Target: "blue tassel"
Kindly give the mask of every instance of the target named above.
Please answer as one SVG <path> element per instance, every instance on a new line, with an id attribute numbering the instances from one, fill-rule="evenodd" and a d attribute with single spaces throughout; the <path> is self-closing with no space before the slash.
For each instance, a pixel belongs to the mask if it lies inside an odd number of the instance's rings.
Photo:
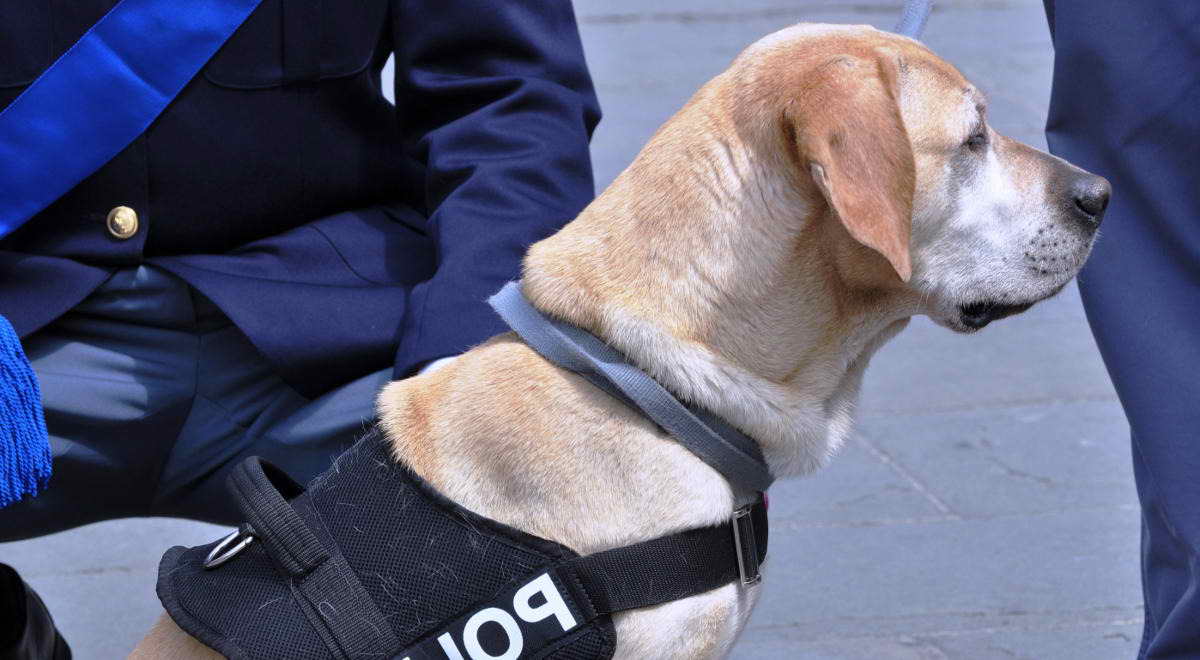
<path id="1" fill-rule="evenodd" d="M 28 495 L 32 496 L 47 485 L 51 472 L 51 455 L 47 430 L 42 409 L 40 389 L 34 372 L 22 348 L 20 340 L 11 324 L 0 315 L 0 509 Z"/>

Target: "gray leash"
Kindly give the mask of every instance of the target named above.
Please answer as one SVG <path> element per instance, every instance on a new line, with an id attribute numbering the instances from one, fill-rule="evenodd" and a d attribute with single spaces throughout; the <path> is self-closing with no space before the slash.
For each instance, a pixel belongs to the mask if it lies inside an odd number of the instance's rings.
<path id="1" fill-rule="evenodd" d="M 690 407 L 678 400 L 660 384 L 624 358 L 621 353 L 581 328 L 546 317 L 530 304 L 521 291 L 519 281 L 509 283 L 488 301 L 505 322 L 532 348 L 551 363 L 578 374 L 609 394 L 645 415 L 673 436 L 686 448 L 736 486 L 749 491 L 765 491 L 774 480 L 756 442 L 707 411 Z"/>
<path id="2" fill-rule="evenodd" d="M 910 37 L 914 39 L 919 39 L 924 29 L 933 5 L 932 0 L 906 0 L 902 12 L 901 19 L 894 30 L 895 33 Z"/>

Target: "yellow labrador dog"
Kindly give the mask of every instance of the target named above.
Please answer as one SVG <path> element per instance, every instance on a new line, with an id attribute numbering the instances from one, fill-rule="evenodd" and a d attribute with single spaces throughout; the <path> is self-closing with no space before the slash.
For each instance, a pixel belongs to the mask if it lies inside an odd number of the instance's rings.
<path id="1" fill-rule="evenodd" d="M 776 477 L 804 475 L 827 462 L 849 435 L 861 380 L 870 357 L 919 313 L 957 332 L 971 332 L 1055 294 L 1076 274 L 1088 255 L 1109 194 L 1107 181 L 996 133 L 986 123 L 986 100 L 959 72 L 916 41 L 867 27 L 804 24 L 777 32 L 752 45 L 661 128 L 626 171 L 570 225 L 530 249 L 524 264 L 524 292 L 538 309 L 599 335 L 682 399 L 712 412 L 756 439 Z M 389 385 L 378 398 L 380 416 L 397 458 L 454 501 L 474 511 L 587 554 L 725 520 L 746 495 L 642 416 L 574 374 L 554 367 L 511 333 L 493 338 L 433 372 Z M 758 588 L 734 583 L 694 597 L 615 615 L 619 658 L 714 658 L 728 653 L 757 599 Z M 134 653 L 138 657 L 202 657 L 214 655 L 164 617 Z"/>

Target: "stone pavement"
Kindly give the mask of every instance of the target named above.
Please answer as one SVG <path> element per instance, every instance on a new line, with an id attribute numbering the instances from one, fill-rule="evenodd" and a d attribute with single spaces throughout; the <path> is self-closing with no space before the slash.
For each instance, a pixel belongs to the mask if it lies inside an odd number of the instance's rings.
<path id="1" fill-rule="evenodd" d="M 1013 658 L 1102 660 L 1134 657 L 1141 626 L 1137 510 L 1128 453 L 1127 427 L 1091 338 L 1073 286 L 1057 298 L 965 338 L 918 319 L 874 360 L 866 380 L 859 433 L 829 468 L 809 478 L 781 483 L 772 490 L 772 543 L 764 596 L 733 656 L 739 659 Z M 606 118 L 593 141 L 598 183 L 606 184 L 624 167 L 655 128 L 747 44 L 768 32 L 798 21 L 867 23 L 890 28 L 899 12 L 899 0 L 575 0 Z M 81 659 L 119 657 L 128 651 L 158 614 L 152 586 L 156 559 L 168 545 L 204 543 L 225 531 L 218 527 L 161 519 L 104 523 L 29 542 L 0 545 L 0 559 L 16 565 L 45 596 Z M 989 93 L 991 122 L 1001 131 L 1041 147 L 1052 59 L 1040 0 L 940 0 L 925 41 Z"/>

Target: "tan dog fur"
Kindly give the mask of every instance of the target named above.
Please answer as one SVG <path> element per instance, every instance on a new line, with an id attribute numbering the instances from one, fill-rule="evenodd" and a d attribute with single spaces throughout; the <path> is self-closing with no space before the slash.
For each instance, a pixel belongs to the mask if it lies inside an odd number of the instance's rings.
<path id="1" fill-rule="evenodd" d="M 1081 265 L 1092 243 L 1063 218 L 1051 179 L 1071 166 L 988 131 L 988 150 L 973 161 L 960 151 L 979 119 L 981 99 L 960 73 L 917 42 L 863 26 L 800 25 L 769 36 L 749 48 L 660 129 L 627 170 L 574 221 L 530 250 L 524 265 L 524 290 L 537 307 L 603 337 L 683 399 L 710 410 L 757 439 L 778 478 L 804 474 L 820 467 L 847 438 L 863 372 L 873 353 L 919 313 L 964 332 L 957 306 L 984 298 L 1028 304 L 1059 291 Z M 395 445 L 395 456 L 466 508 L 587 554 L 730 518 L 735 503 L 749 498 L 651 423 L 583 380 L 544 361 L 510 333 L 492 339 L 432 373 L 391 384 L 378 398 L 381 421 Z M 617 615 L 618 658 L 713 658 L 728 653 L 758 596 L 758 589 L 729 585 L 699 596 Z M 206 657 L 214 655 L 163 617 L 133 657 Z M 1029 265 L 1028 233 L 1052 225 L 1072 247 L 1061 273 Z"/>

